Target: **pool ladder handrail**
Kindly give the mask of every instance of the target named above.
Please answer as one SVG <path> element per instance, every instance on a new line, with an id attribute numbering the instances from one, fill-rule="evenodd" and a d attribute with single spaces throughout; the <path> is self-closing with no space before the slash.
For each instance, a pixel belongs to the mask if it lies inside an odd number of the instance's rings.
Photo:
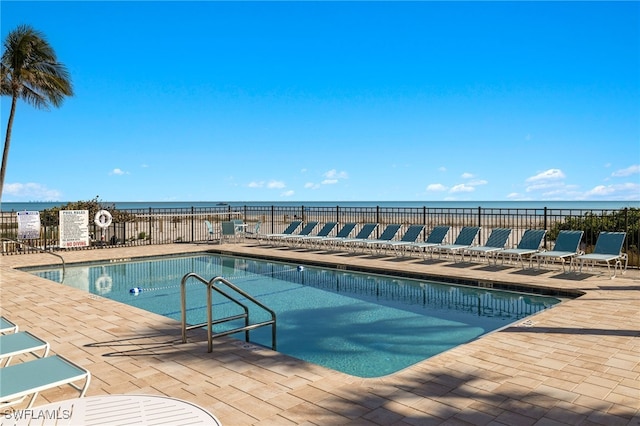
<path id="1" fill-rule="evenodd" d="M 60 255 L 51 251 L 43 249 L 39 247 L 28 244 L 22 241 L 17 240 L 5 237 L 1 237 L 0 241 L 7 241 L 19 244 L 35 250 L 40 252 L 50 254 L 57 257 L 61 260 L 62 266 L 62 276 L 61 281 L 63 283 L 66 271 L 66 266 L 64 258 Z"/>
<path id="2" fill-rule="evenodd" d="M 208 281 L 197 274 L 192 272 L 185 275 L 181 281 L 181 315 L 182 343 L 187 343 L 187 338 L 186 334 L 188 330 L 207 326 L 208 344 L 208 352 L 211 353 L 213 348 L 213 338 L 220 337 L 245 331 L 245 341 L 249 343 L 249 334 L 250 330 L 269 325 L 272 327 L 272 349 L 276 351 L 276 315 L 274 311 L 243 290 L 224 278 L 219 276 L 215 277 Z M 207 296 L 207 322 L 188 326 L 186 320 L 186 283 L 189 278 L 194 278 L 208 287 Z M 212 290 L 216 292 L 242 308 L 245 313 L 223 318 L 213 321 L 212 307 Z M 270 314 L 271 319 L 263 322 L 252 324 L 249 323 L 249 311 L 248 307 L 237 299 L 227 293 L 216 285 L 218 282 L 223 284 L 266 311 Z M 213 333 L 212 325 L 235 320 L 244 318 L 245 322 L 245 326 L 217 333 Z"/>

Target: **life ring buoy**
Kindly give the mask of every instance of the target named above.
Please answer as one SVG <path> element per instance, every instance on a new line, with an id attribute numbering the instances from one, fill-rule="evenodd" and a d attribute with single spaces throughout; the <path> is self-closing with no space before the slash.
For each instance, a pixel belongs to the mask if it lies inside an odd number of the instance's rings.
<path id="1" fill-rule="evenodd" d="M 99 227 L 105 229 L 111 225 L 112 221 L 112 216 L 109 211 L 105 210 L 101 210 L 96 213 L 96 214 L 94 218 L 94 223 Z"/>
<path id="2" fill-rule="evenodd" d="M 111 292 L 112 286 L 112 279 L 110 276 L 106 275 L 100 275 L 102 276 L 98 277 L 94 284 L 95 288 L 98 293 L 103 294 Z"/>

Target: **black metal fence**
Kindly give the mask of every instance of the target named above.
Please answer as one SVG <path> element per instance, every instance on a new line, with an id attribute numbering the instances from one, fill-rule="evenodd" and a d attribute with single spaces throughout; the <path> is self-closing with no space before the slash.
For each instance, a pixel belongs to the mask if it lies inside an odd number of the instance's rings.
<path id="1" fill-rule="evenodd" d="M 627 233 L 623 250 L 629 255 L 629 265 L 639 266 L 638 247 L 640 239 L 640 209 L 628 208 L 617 210 L 526 208 L 445 208 L 353 207 L 257 206 L 246 205 L 241 207 L 224 206 L 203 208 L 145 209 L 112 210 L 113 222 L 106 230 L 103 236 L 100 228 L 90 222 L 91 248 L 119 245 L 169 244 L 187 242 L 191 243 L 215 241 L 219 238 L 220 222 L 233 219 L 243 219 L 248 225 L 248 229 L 252 231 L 259 222 L 259 233 L 279 233 L 293 220 L 328 222 L 379 223 L 377 232 L 381 232 L 385 225 L 395 223 L 404 225 L 398 235 L 402 235 L 404 228 L 412 224 L 425 224 L 424 237 L 436 225 L 450 225 L 454 231 L 450 235 L 457 235 L 456 230 L 463 226 L 478 226 L 482 228 L 478 242 L 484 242 L 493 228 L 506 227 L 513 230 L 507 246 L 516 246 L 525 229 L 546 229 L 545 248 L 550 248 L 559 230 L 566 229 L 584 230 L 584 235 L 581 249 L 588 252 L 594 245 L 600 231 L 623 231 Z M 40 239 L 28 240 L 25 245 L 16 243 L 18 227 L 16 212 L 4 212 L 0 217 L 0 235 L 3 255 L 36 252 L 28 246 L 35 246 L 40 250 L 58 250 L 59 239 L 58 224 L 54 221 L 43 221 Z M 209 233 L 205 220 L 213 224 L 214 234 Z"/>

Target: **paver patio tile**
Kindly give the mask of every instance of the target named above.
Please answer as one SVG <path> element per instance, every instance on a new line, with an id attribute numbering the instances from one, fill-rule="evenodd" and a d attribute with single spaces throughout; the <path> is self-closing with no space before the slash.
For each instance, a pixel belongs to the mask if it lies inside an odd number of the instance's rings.
<path id="1" fill-rule="evenodd" d="M 474 424 L 526 424 L 535 417 L 540 424 L 638 424 L 640 381 L 640 330 L 636 330 L 640 291 L 627 289 L 640 287 L 640 272 L 631 270 L 614 282 L 605 277 L 590 277 L 580 280 L 565 280 L 557 271 L 531 275 L 512 274 L 520 268 L 489 272 L 466 267 L 454 269 L 463 278 L 498 280 L 524 279 L 528 284 L 582 290 L 588 294 L 537 315 L 525 327 L 518 324 L 421 362 L 401 372 L 379 379 L 358 379 L 293 359 L 269 350 L 247 350 L 233 344 L 234 339 L 216 340 L 213 353 L 207 353 L 204 332 L 190 337 L 189 344 L 170 344 L 181 337 L 178 322 L 60 285 L 52 286 L 48 281 L 11 268 L 15 265 L 51 264 L 50 256 L 35 254 L 0 258 L 3 314 L 20 323 L 22 328 L 47 335 L 53 350 L 90 369 L 93 376 L 88 394 L 121 393 L 149 393 L 184 398 L 211 410 L 225 425 L 316 424 L 365 425 L 388 421 L 388 425 Z M 391 262 L 385 257 L 371 257 L 265 249 L 241 244 L 205 246 L 219 250 L 231 250 L 258 255 L 295 256 L 299 261 L 329 259 L 331 263 L 386 269 L 424 271 L 445 276 L 452 271 L 447 262 L 430 263 L 416 260 Z M 160 246 L 64 252 L 68 262 L 203 250 L 201 245 Z M 42 394 L 38 400 L 44 402 L 76 397 L 76 390 L 61 388 Z"/>

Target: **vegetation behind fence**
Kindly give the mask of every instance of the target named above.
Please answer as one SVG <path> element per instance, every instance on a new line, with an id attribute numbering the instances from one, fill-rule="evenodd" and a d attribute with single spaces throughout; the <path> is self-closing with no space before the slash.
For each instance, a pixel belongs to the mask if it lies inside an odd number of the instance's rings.
<path id="1" fill-rule="evenodd" d="M 5 211 L 0 217 L 0 237 L 3 241 L 2 254 L 28 253 L 43 250 L 59 250 L 58 217 L 59 209 L 88 210 L 90 219 L 101 209 L 110 210 L 114 221 L 106 230 L 103 237 L 101 229 L 90 220 L 89 228 L 92 248 L 121 245 L 169 244 L 178 243 L 204 243 L 219 239 L 220 222 L 235 219 L 243 219 L 251 229 L 260 221 L 260 233 L 279 233 L 293 220 L 328 222 L 379 223 L 378 232 L 387 224 L 396 223 L 406 226 L 413 224 L 425 225 L 424 238 L 434 226 L 449 225 L 455 230 L 463 226 L 480 226 L 482 230 L 479 239 L 484 242 L 492 229 L 498 227 L 505 227 L 513 229 L 508 246 L 515 246 L 525 229 L 546 229 L 545 248 L 551 248 L 558 232 L 563 229 L 584 230 L 581 250 L 591 252 L 599 233 L 603 231 L 623 231 L 627 233 L 623 250 L 629 255 L 629 266 L 639 266 L 638 245 L 640 238 L 640 209 L 628 208 L 617 210 L 494 208 L 441 208 L 355 207 L 255 206 L 247 205 L 240 207 L 225 206 L 201 208 L 158 208 L 117 210 L 93 200 L 88 202 L 70 203 L 59 208 L 41 211 L 41 238 L 24 241 L 25 245 L 12 242 L 18 238 L 17 213 Z M 213 224 L 214 234 L 210 234 L 205 224 L 205 219 Z M 458 235 L 454 230 L 450 235 Z"/>

